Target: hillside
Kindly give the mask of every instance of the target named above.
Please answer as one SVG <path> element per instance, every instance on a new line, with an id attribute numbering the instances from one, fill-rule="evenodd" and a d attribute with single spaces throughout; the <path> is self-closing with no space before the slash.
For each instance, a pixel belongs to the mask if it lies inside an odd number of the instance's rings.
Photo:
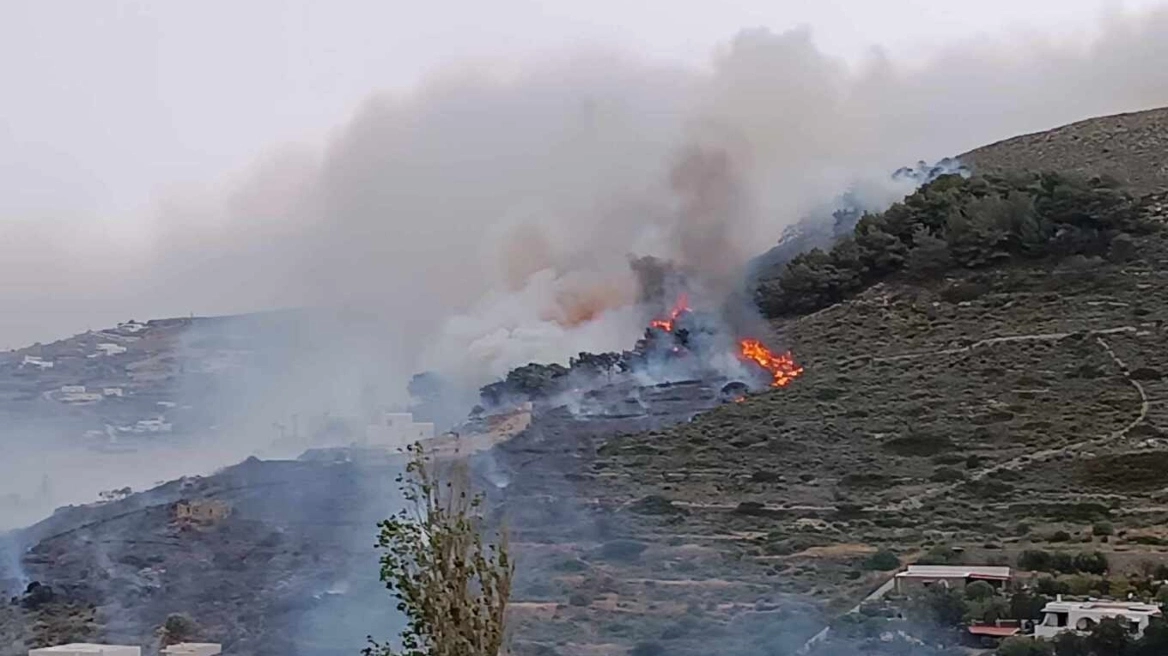
<path id="1" fill-rule="evenodd" d="M 1109 175 L 1123 181 L 1136 195 L 1168 190 L 1168 168 L 1163 155 L 1168 151 L 1168 107 L 1150 110 L 1088 119 L 1047 131 L 1014 137 L 973 150 L 958 157 L 961 162 L 982 173 L 999 173 L 1007 171 L 1035 171 L 1048 170 L 1095 175 Z"/>
<path id="2" fill-rule="evenodd" d="M 1159 193 L 1120 207 L 1148 228 L 1115 241 L 1117 229 L 1070 255 L 1004 253 L 920 276 L 894 268 L 814 299 L 814 307 L 774 313 L 775 342 L 791 348 L 806 371 L 789 385 L 730 402 L 719 397 L 720 379 L 657 385 L 610 381 L 570 408 L 541 398 L 517 434 L 483 442 L 496 445 L 473 455 L 478 482 L 510 527 L 520 566 L 514 597 L 515 652 L 521 656 L 593 656 L 628 653 L 680 656 L 788 654 L 887 578 L 867 560 L 881 549 L 908 563 L 926 554 L 935 559 L 1013 563 L 1026 548 L 1103 552 L 1118 577 L 1168 563 L 1168 331 L 1168 230 L 1168 201 Z M 368 630 L 388 635 L 377 616 L 388 595 L 377 585 L 371 540 L 374 520 L 387 512 L 399 463 L 362 461 L 364 454 L 340 451 L 298 461 L 251 461 L 205 478 L 180 481 L 105 504 L 66 509 L 13 539 L 23 578 L 50 584 L 58 597 L 42 603 L 25 595 L 0 611 L 4 655 L 50 635 L 149 642 L 168 612 L 185 612 L 234 654 L 353 653 Z M 1105 118 L 990 145 L 966 156 L 977 172 L 1062 169 L 1083 172 L 1126 172 L 1140 195 L 1160 187 L 1155 158 L 1142 148 L 1168 133 L 1163 111 Z M 224 502 L 228 514 L 194 524 L 177 517 L 176 502 Z M 955 179 L 939 184 L 939 193 L 962 191 Z M 1095 206 L 1066 220 L 1094 220 Z M 1111 199 L 1115 189 L 1093 189 Z"/>
<path id="3" fill-rule="evenodd" d="M 1099 549 L 1122 571 L 1136 571 L 1146 562 L 1168 563 L 1168 489 L 1160 473 L 1168 461 L 1168 243 L 1161 234 L 1141 243 L 1141 260 L 1125 265 L 1007 267 L 926 284 L 888 283 L 813 315 L 782 321 L 777 326 L 808 371 L 790 387 L 727 405 L 671 429 L 619 436 L 581 457 L 575 492 L 594 511 L 566 547 L 566 537 L 548 537 L 546 566 L 555 591 L 526 589 L 530 601 L 561 602 L 585 589 L 588 603 L 564 608 L 524 627 L 540 642 L 661 642 L 677 654 L 702 654 L 711 631 L 739 635 L 735 627 L 764 622 L 768 645 L 804 638 L 810 618 L 848 608 L 877 585 L 881 575 L 864 571 L 865 558 L 886 547 L 906 561 L 940 545 L 963 548 L 971 562 L 1011 562 L 1023 549 L 1044 545 L 1060 530 L 1070 534 L 1069 551 Z M 534 459 L 508 493 L 513 508 L 527 507 L 554 489 L 556 466 Z M 644 554 L 615 564 L 595 555 L 614 538 L 637 540 Z M 1113 522 L 1121 536 L 1105 543 L 1092 535 L 1093 522 Z M 588 561 L 564 575 L 565 563 Z M 558 654 L 588 653 L 560 646 Z"/>

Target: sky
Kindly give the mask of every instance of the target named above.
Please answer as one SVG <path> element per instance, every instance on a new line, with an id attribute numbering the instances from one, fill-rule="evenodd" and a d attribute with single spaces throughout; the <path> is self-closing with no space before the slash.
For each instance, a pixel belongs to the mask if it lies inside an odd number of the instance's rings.
<path id="1" fill-rule="evenodd" d="M 248 176 L 273 159 L 285 161 L 287 152 L 313 152 L 342 137 L 374 94 L 408 98 L 436 78 L 469 65 L 503 76 L 574 50 L 607 50 L 644 62 L 709 70 L 740 29 L 764 27 L 776 33 L 807 26 L 817 50 L 856 63 L 882 47 L 896 64 L 909 67 L 956 42 L 976 44 L 986 37 L 1074 41 L 1094 32 L 1107 17 L 1159 5 L 1155 2 L 1082 0 L 953 2 L 841 0 L 835 2 L 614 0 L 523 0 L 406 2 L 277 0 L 174 2 L 114 0 L 0 0 L 0 259 L 5 281 L 0 282 L 0 347 L 17 347 L 126 319 L 186 310 L 165 294 L 83 283 L 134 274 L 118 270 L 119 246 L 136 254 L 153 249 L 176 213 L 159 212 L 159 206 L 183 197 L 195 204 L 218 184 Z M 250 304 L 280 304 L 262 297 L 192 303 L 191 312 L 246 311 Z"/>

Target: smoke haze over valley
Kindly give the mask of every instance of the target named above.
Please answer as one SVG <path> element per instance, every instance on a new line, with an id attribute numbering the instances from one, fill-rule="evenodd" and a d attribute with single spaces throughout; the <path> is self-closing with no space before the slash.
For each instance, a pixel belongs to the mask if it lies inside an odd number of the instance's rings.
<path id="1" fill-rule="evenodd" d="M 1105 596 L 1168 600 L 1168 487 L 1168 165 L 1168 2 L 954 3 L 613 2 L 437 1 L 414 7 L 366 0 L 155 3 L 132 0 L 0 1 L 0 525 L 0 656 L 67 641 L 140 643 L 149 656 L 169 638 L 218 642 L 233 656 L 343 656 L 395 632 L 404 618 L 378 573 L 377 523 L 413 499 L 397 487 L 414 473 L 400 447 L 417 441 L 435 468 L 466 465 L 469 485 L 482 494 L 484 540 L 502 525 L 517 575 L 500 595 L 515 656 L 779 656 L 823 640 L 812 654 L 937 654 L 972 637 L 969 619 L 1041 618 L 1042 592 L 1097 585 Z M 909 564 L 1016 566 L 1028 599 L 989 593 L 904 595 L 892 573 Z M 1021 566 L 1050 543 L 1049 568 Z"/>
<path id="2" fill-rule="evenodd" d="M 227 178 L 163 190 L 133 229 L 3 208 L 0 298 L 10 309 L 0 321 L 0 340 L 12 347 L 133 317 L 242 312 L 281 307 L 356 307 L 385 320 L 384 372 L 402 385 L 410 373 L 427 367 L 481 382 L 529 360 L 561 360 L 578 351 L 620 348 L 636 337 L 646 317 L 633 306 L 636 285 L 625 263 L 628 255 L 653 255 L 718 269 L 709 274 L 725 277 L 775 242 L 783 228 L 855 184 L 875 188 L 874 208 L 893 200 L 906 190 L 881 188 L 888 172 L 903 164 L 946 156 L 1000 138 L 1100 113 L 1140 109 L 1168 102 L 1168 72 L 1143 62 L 1164 61 L 1168 44 L 1168 10 L 1155 9 L 1111 16 L 1088 38 L 1001 37 L 954 43 L 915 58 L 874 53 L 852 62 L 818 49 L 810 31 L 744 30 L 721 44 L 701 67 L 614 51 L 576 48 L 505 67 L 467 62 L 429 76 L 408 92 L 375 93 L 335 129 L 323 147 L 276 144 L 246 169 Z"/>
<path id="3" fill-rule="evenodd" d="M 84 171 L 92 187 L 119 190 L 118 202 L 95 200 L 93 214 L 57 203 L 50 180 L 72 180 L 68 147 L 47 159 L 1 159 L 0 230 L 0 343 L 13 349 L 134 318 L 242 313 L 285 308 L 319 308 L 321 317 L 309 321 L 315 351 L 308 357 L 295 340 L 272 345 L 272 359 L 298 363 L 254 386 L 245 412 L 227 395 L 204 400 L 234 419 L 233 431 L 204 450 L 198 469 L 231 462 L 272 442 L 271 423 L 294 413 L 345 412 L 371 386 L 383 403 L 405 403 L 409 375 L 431 369 L 471 391 L 526 362 L 564 362 L 577 352 L 627 349 L 659 308 L 640 305 L 630 256 L 655 256 L 692 269 L 715 305 L 737 286 L 749 259 L 772 247 L 784 229 L 805 215 L 828 212 L 841 193 L 850 190 L 867 208 L 880 209 L 912 189 L 888 178 L 898 166 L 950 156 L 987 142 L 1093 115 L 1168 104 L 1168 69 L 1146 63 L 1168 60 L 1168 7 L 1109 13 L 1087 32 L 950 38 L 914 55 L 874 50 L 844 58 L 820 48 L 812 28 L 744 28 L 698 58 L 649 56 L 627 47 L 584 43 L 559 46 L 538 57 L 460 59 L 429 71 L 408 89 L 365 89 L 366 100 L 330 115 L 328 137 L 274 132 L 234 169 L 183 173 L 127 201 L 125 172 L 149 168 L 158 154 L 136 145 L 131 132 L 103 136 L 110 165 Z M 26 98 L 11 111 L 2 138 L 25 149 Z M 111 86 L 93 100 L 105 112 L 144 99 Z M 230 97 L 221 97 L 206 120 L 234 133 Z M 68 144 L 72 115 L 85 107 L 55 106 L 52 115 Z M 59 501 L 89 498 L 96 483 L 59 493 Z M 4 65 L 15 73 L 24 60 L 5 50 Z M 31 12 L 4 29 L 37 23 Z M 24 442 L 26 433 L 11 431 L 2 440 Z"/>

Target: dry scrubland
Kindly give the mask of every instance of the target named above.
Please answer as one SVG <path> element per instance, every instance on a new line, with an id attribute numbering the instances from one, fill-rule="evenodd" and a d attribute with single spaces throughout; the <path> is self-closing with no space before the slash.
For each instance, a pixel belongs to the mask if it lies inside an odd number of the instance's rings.
<path id="1" fill-rule="evenodd" d="M 525 562 L 518 591 L 518 647 L 532 654 L 597 654 L 621 644 L 636 653 L 705 654 L 716 644 L 721 653 L 781 653 L 815 631 L 825 619 L 852 606 L 887 577 L 866 561 L 879 550 L 891 550 L 906 562 L 921 556 L 1012 564 L 1024 549 L 1106 553 L 1116 574 L 1168 564 L 1168 431 L 1168 235 L 1162 232 L 1137 239 L 1138 257 L 1124 264 L 1080 258 L 960 272 L 922 284 L 896 276 L 854 298 L 810 315 L 774 323 L 808 372 L 792 386 L 728 405 L 672 428 L 599 439 L 581 436 L 570 423 L 524 436 L 503 451 L 526 472 L 506 492 Z M 1136 195 L 1152 194 L 1144 212 L 1156 222 L 1166 221 L 1168 176 L 1158 144 L 1168 139 L 1168 109 L 1106 118 L 987 146 L 964 157 L 980 170 L 1031 169 L 1113 174 L 1131 182 Z"/>

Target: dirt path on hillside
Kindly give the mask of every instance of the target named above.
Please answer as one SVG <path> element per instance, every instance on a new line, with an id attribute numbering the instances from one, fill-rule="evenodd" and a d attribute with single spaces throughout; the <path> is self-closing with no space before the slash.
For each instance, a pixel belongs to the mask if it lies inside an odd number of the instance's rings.
<path id="1" fill-rule="evenodd" d="M 1130 432 L 1145 421 L 1150 409 L 1150 402 L 1143 386 L 1131 376 L 1129 367 L 1114 351 L 1106 341 L 1104 335 L 1123 333 L 1138 333 L 1137 327 L 1123 326 L 1114 328 L 1090 331 L 1086 334 L 1095 336 L 1095 341 L 1118 367 L 1121 373 L 1137 392 L 1141 401 L 1140 411 L 1134 419 L 1122 428 L 1105 436 L 1084 440 L 1059 447 L 1025 454 L 988 468 L 973 473 L 967 480 L 933 487 L 894 504 L 870 510 L 885 511 L 898 511 L 918 508 L 926 501 L 948 493 L 968 482 L 981 480 L 991 475 L 1005 471 L 1015 471 L 1029 465 L 1124 439 Z M 905 356 L 896 356 L 884 360 L 904 359 L 910 357 L 922 357 L 970 352 L 974 349 L 996 344 L 1029 341 L 1060 340 L 1076 333 L 1049 333 L 993 338 L 979 341 L 960 349 L 947 349 L 930 353 Z"/>

